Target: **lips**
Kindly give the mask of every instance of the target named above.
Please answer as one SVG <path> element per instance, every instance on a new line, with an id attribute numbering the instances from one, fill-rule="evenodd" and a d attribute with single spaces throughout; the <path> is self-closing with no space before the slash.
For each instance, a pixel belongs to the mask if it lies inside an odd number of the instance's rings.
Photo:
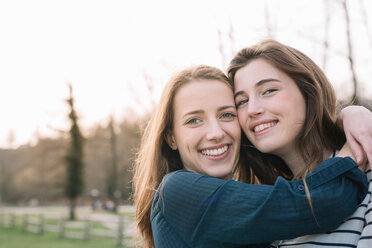
<path id="1" fill-rule="evenodd" d="M 261 123 L 257 125 L 255 125 L 252 129 L 255 134 L 256 133 L 264 131 L 264 130 L 274 126 L 277 124 L 277 121 L 273 121 L 269 122 Z"/>
<path id="2" fill-rule="evenodd" d="M 217 148 L 212 148 L 204 149 L 200 151 L 203 155 L 210 156 L 219 156 L 225 153 L 226 152 L 227 152 L 229 146 L 227 145 L 223 145 L 223 146 L 218 148 L 216 147 Z"/>

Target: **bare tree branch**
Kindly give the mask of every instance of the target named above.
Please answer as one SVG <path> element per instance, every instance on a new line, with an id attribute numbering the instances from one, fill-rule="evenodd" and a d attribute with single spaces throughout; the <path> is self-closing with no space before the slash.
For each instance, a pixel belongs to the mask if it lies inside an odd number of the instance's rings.
<path id="1" fill-rule="evenodd" d="M 236 51 L 235 44 L 235 33 L 234 26 L 233 26 L 231 18 L 230 17 L 229 28 L 229 33 L 230 49 L 230 55 L 232 56 L 234 55 Z"/>
<path id="2" fill-rule="evenodd" d="M 217 29 L 218 39 L 218 48 L 221 58 L 221 66 L 224 71 L 227 67 L 227 63 L 228 59 L 234 55 L 236 51 L 235 48 L 235 31 L 232 22 L 231 18 L 230 20 L 227 35 L 223 33 L 221 29 Z"/>
<path id="3" fill-rule="evenodd" d="M 357 97 L 358 87 L 358 83 L 353 57 L 353 53 L 351 37 L 350 30 L 350 21 L 349 12 L 346 0 L 342 0 L 341 3 L 344 10 L 345 19 L 346 23 L 346 34 L 347 38 L 348 54 L 348 59 L 352 75 L 352 79 L 354 88 L 351 102 L 353 103 L 357 103 L 358 101 Z"/>
<path id="4" fill-rule="evenodd" d="M 265 24 L 266 34 L 268 38 L 273 38 L 273 30 L 271 25 L 270 16 L 271 16 L 267 1 L 265 1 L 264 10 Z"/>
<path id="5" fill-rule="evenodd" d="M 361 15 L 363 19 L 363 23 L 367 33 L 369 40 L 370 45 L 372 48 L 372 33 L 370 28 L 369 25 L 368 21 L 368 17 L 364 3 L 364 1 L 363 0 L 359 0 L 360 6 Z"/>
<path id="6" fill-rule="evenodd" d="M 324 47 L 323 56 L 323 60 L 322 65 L 324 72 L 326 69 L 327 65 L 327 61 L 329 46 L 329 36 L 330 18 L 330 11 L 329 0 L 324 0 L 323 3 L 324 3 L 325 11 L 325 29 L 324 36 L 323 49 Z"/>
<path id="7" fill-rule="evenodd" d="M 218 36 L 218 48 L 221 58 L 221 65 L 224 70 L 226 67 L 226 56 L 224 44 L 223 39 L 223 35 L 221 29 L 219 29 L 217 30 Z"/>

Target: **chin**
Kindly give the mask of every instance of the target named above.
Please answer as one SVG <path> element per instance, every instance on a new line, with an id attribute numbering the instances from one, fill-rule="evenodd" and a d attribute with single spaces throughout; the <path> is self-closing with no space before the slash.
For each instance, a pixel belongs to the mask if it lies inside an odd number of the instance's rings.
<path id="1" fill-rule="evenodd" d="M 270 144 L 266 145 L 268 144 L 259 144 L 254 146 L 261 152 L 264 153 L 271 153 L 275 151 L 275 147 L 271 147 L 273 146 Z"/>
<path id="2" fill-rule="evenodd" d="M 214 177 L 222 179 L 231 178 L 232 174 L 231 171 L 232 173 L 232 167 L 230 170 L 226 170 L 213 173 L 211 173 L 208 175 L 214 176 Z"/>

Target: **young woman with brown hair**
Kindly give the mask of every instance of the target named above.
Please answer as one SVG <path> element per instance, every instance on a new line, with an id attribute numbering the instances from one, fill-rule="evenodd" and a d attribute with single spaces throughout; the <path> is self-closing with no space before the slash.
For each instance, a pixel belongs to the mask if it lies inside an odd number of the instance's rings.
<path id="1" fill-rule="evenodd" d="M 240 124 L 249 141 L 248 146 L 267 154 L 275 155 L 286 164 L 291 171 L 293 180 L 302 178 L 306 189 L 310 205 L 314 196 L 310 195 L 305 178 L 309 173 L 313 172 L 319 163 L 328 158 L 333 157 L 345 142 L 345 135 L 336 122 L 336 109 L 337 105 L 335 93 L 327 78 L 322 71 L 308 56 L 297 50 L 273 40 L 267 40 L 250 47 L 242 49 L 232 60 L 229 67 L 228 73 L 234 88 L 234 95 Z M 363 202 L 351 217 L 336 230 L 327 234 L 309 236 L 290 241 L 278 243 L 278 247 L 292 246 L 299 247 L 307 247 L 307 245 L 355 247 L 371 247 L 372 239 L 372 217 L 367 214 L 372 213 L 371 192 L 369 192 Z M 371 172 L 369 168 L 368 177 L 371 181 Z M 370 180 L 370 191 L 372 188 L 372 184 Z M 314 217 L 319 217 L 314 213 Z"/>

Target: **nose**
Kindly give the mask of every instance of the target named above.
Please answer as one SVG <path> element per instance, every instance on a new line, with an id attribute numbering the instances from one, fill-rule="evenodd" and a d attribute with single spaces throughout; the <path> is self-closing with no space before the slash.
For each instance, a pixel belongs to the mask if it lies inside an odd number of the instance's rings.
<path id="1" fill-rule="evenodd" d="M 207 134 L 206 136 L 207 140 L 211 140 L 218 141 L 222 140 L 224 138 L 225 132 L 222 128 L 220 123 L 216 120 L 212 120 L 214 121 L 210 121 L 210 123 L 207 128 Z"/>
<path id="2" fill-rule="evenodd" d="M 247 113 L 249 117 L 253 118 L 253 117 L 261 115 L 264 111 L 264 109 L 261 103 L 260 99 L 252 97 L 251 97 L 247 105 Z"/>

